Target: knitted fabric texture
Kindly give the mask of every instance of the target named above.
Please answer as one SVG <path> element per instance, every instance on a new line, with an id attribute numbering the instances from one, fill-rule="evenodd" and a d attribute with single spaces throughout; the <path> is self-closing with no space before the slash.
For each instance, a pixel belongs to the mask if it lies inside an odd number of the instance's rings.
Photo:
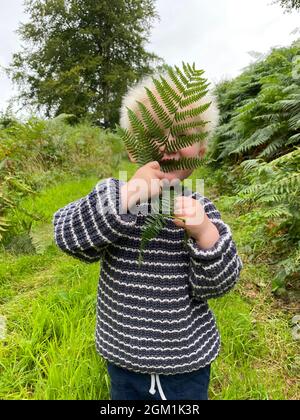
<path id="1" fill-rule="evenodd" d="M 55 243 L 66 253 L 88 263 L 101 262 L 100 276 L 98 285 L 96 335 L 96 350 L 106 359 L 119 366 L 133 371 L 151 374 L 176 374 L 194 371 L 211 363 L 218 355 L 220 348 L 220 337 L 213 314 L 208 305 L 207 300 L 221 296 L 232 289 L 238 280 L 243 264 L 238 254 L 229 226 L 221 220 L 221 215 L 212 202 L 196 191 L 183 194 L 199 200 L 208 216 L 218 229 L 220 237 L 211 249 L 201 249 L 195 240 L 191 237 L 184 244 L 184 229 L 177 227 L 170 218 L 158 236 L 149 242 L 144 251 L 144 260 L 139 268 L 138 263 L 139 247 L 141 239 L 141 229 L 146 217 L 144 209 L 147 203 L 138 204 L 139 212 L 122 214 L 119 210 L 120 198 L 120 188 L 123 182 L 112 177 L 100 181 L 87 196 L 70 203 L 56 212 L 53 219 Z"/>

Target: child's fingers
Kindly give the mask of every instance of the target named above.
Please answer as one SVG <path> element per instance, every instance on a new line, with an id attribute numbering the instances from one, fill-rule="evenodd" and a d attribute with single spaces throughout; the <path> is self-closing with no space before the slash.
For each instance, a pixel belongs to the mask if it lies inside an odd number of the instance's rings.
<path id="1" fill-rule="evenodd" d="M 187 200 L 183 197 L 176 197 L 175 201 L 174 202 L 174 208 L 176 209 L 180 209 L 182 210 L 186 208 L 187 207 L 192 207 L 192 204 L 190 200 Z"/>
<path id="2" fill-rule="evenodd" d="M 153 162 L 148 162 L 146 165 L 153 169 L 160 170 L 160 165 L 158 161 L 151 161 Z"/>
<path id="3" fill-rule="evenodd" d="M 178 196 L 175 198 L 175 202 L 182 203 L 180 202 L 187 203 L 195 204 L 195 199 L 191 198 L 192 197 L 182 196 Z"/>
<path id="4" fill-rule="evenodd" d="M 159 170 L 155 170 L 155 174 L 158 176 L 156 177 L 162 180 L 165 179 L 167 182 L 166 176 L 165 178 L 165 173 Z"/>
<path id="5" fill-rule="evenodd" d="M 178 227 L 180 227 L 184 228 L 185 226 L 185 225 L 184 221 L 177 219 L 173 219 L 174 224 Z"/>

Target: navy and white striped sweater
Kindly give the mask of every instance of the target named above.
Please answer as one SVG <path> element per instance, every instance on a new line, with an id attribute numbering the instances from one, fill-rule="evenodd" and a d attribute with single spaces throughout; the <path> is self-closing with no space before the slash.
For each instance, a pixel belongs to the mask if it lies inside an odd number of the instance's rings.
<path id="1" fill-rule="evenodd" d="M 239 277 L 243 264 L 237 253 L 236 246 L 232 238 L 230 227 L 221 220 L 221 215 L 211 201 L 197 192 L 183 193 L 200 201 L 209 217 L 219 230 L 220 238 L 211 249 L 201 249 L 194 239 L 190 237 L 185 246 L 184 241 L 184 229 L 177 227 L 169 217 L 167 225 L 158 236 L 150 241 L 144 251 L 144 260 L 139 268 L 138 259 L 141 231 L 146 216 L 142 209 L 147 203 L 140 204 L 141 213 L 135 214 L 121 214 L 119 210 L 121 181 L 111 177 L 100 181 L 88 195 L 67 205 L 56 212 L 53 218 L 55 240 L 57 244 L 65 253 L 89 263 L 102 260 L 98 290 L 96 337 L 96 350 L 107 360 L 126 369 L 138 372 L 152 374 L 176 374 L 194 371 L 212 362 L 219 355 L 220 339 L 214 317 L 207 303 L 208 299 L 221 296 L 233 288 Z M 111 212 L 101 211 L 110 205 Z"/>

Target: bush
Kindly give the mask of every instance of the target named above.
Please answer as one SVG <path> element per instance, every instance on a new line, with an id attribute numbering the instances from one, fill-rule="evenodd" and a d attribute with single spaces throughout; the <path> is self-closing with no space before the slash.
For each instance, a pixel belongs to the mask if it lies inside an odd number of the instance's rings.
<path id="1" fill-rule="evenodd" d="M 239 76 L 231 81 L 225 81 L 217 86 L 216 93 L 218 97 L 221 114 L 220 124 L 211 143 L 210 150 L 211 158 L 220 161 L 224 160 L 231 164 L 238 163 L 246 159 L 259 158 L 269 161 L 293 150 L 295 145 L 300 145 L 300 79 L 294 76 L 295 66 L 295 60 L 300 54 L 300 40 L 288 48 L 273 48 L 270 54 L 263 59 L 251 65 Z"/>
<path id="2" fill-rule="evenodd" d="M 263 162 L 257 159 L 246 161 L 241 164 L 244 170 L 244 182 L 248 182 L 248 186 L 241 188 L 236 200 L 236 204 L 242 205 L 245 210 L 245 204 L 253 207 L 248 213 L 248 223 L 250 217 L 252 225 L 256 225 L 257 229 L 261 231 L 265 239 L 265 243 L 275 248 L 274 255 L 278 267 L 277 274 L 274 280 L 274 291 L 291 281 L 296 288 L 299 287 L 300 274 L 300 175 L 299 171 L 300 165 L 300 146 L 296 150 L 278 158 L 269 163 Z"/>
<path id="3" fill-rule="evenodd" d="M 72 126 L 68 122 L 72 116 L 63 114 L 51 120 L 43 120 L 36 118 L 31 118 L 25 123 L 18 122 L 13 117 L 0 119 L 0 241 L 11 239 L 16 235 L 30 232 L 32 220 L 41 220 L 43 215 L 27 214 L 26 222 L 13 217 L 14 212 L 26 212 L 21 205 L 22 199 L 27 196 L 34 195 L 47 186 L 60 181 L 63 177 L 72 176 L 76 177 L 89 176 L 95 176 L 99 178 L 110 176 L 113 166 L 117 165 L 124 149 L 120 140 L 114 133 L 95 127 L 88 123 L 82 123 Z"/>

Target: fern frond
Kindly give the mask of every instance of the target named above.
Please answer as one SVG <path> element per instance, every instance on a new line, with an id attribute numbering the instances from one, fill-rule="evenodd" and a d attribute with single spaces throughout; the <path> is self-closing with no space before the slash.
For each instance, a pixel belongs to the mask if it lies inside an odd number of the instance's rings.
<path id="1" fill-rule="evenodd" d="M 169 94 L 169 92 L 166 92 L 162 83 L 156 79 L 154 78 L 153 77 L 153 82 L 156 88 L 158 93 L 160 94 L 161 98 L 167 109 L 170 114 L 173 115 L 177 110 L 177 106 L 173 99 L 172 95 Z"/>
<path id="2" fill-rule="evenodd" d="M 171 127 L 171 134 L 175 136 L 179 134 L 181 134 L 188 130 L 192 128 L 196 128 L 203 127 L 209 122 L 200 120 L 198 121 L 193 121 L 175 125 Z"/>
<path id="3" fill-rule="evenodd" d="M 167 172 L 176 170 L 191 169 L 195 169 L 204 164 L 208 162 L 207 161 L 206 158 L 200 159 L 202 158 L 181 158 L 180 160 L 172 159 L 171 159 L 161 162 L 160 166 L 161 166 L 162 171 L 166 171 Z"/>
<path id="4" fill-rule="evenodd" d="M 187 89 L 186 90 L 184 93 L 184 98 L 190 97 L 190 96 L 194 95 L 194 96 L 201 92 L 205 91 L 209 85 L 209 83 L 205 83 L 201 81 L 202 82 L 198 82 L 194 84 L 193 85 L 193 86 Z"/>
<path id="5" fill-rule="evenodd" d="M 203 98 L 208 92 L 208 90 L 202 90 L 202 91 L 198 93 L 188 97 L 188 98 L 181 100 L 180 104 L 181 108 L 183 108 L 189 106 Z"/>
<path id="6" fill-rule="evenodd" d="M 156 146 L 154 142 L 151 138 L 140 138 L 139 141 L 139 152 L 137 161 L 140 166 L 142 166 L 149 162 L 154 161 L 158 161 L 161 159 L 162 155 L 159 150 Z"/>
<path id="7" fill-rule="evenodd" d="M 281 127 L 281 123 L 275 123 L 261 129 L 256 130 L 253 135 L 244 142 L 233 151 L 232 153 L 236 153 L 245 152 L 254 147 L 262 145 L 268 142 L 274 134 L 276 134 Z"/>
<path id="8" fill-rule="evenodd" d="M 131 109 L 127 108 L 128 112 L 128 116 L 133 130 L 133 133 L 137 136 L 144 136 L 145 132 L 145 127 L 136 115 Z"/>
<path id="9" fill-rule="evenodd" d="M 255 159 L 250 159 L 252 160 L 247 160 L 242 162 L 240 165 L 246 172 L 249 172 L 253 170 L 253 169 L 257 169 L 260 164 L 262 161 L 263 160 Z"/>
<path id="10" fill-rule="evenodd" d="M 288 128 L 293 131 L 299 131 L 300 129 L 300 112 L 294 115 L 289 115 L 289 118 L 287 124 L 288 124 Z"/>
<path id="11" fill-rule="evenodd" d="M 289 145 L 291 144 L 300 142 L 300 133 L 298 133 L 294 135 L 289 138 L 287 143 L 285 144 Z"/>
<path id="12" fill-rule="evenodd" d="M 164 128 L 167 129 L 171 127 L 173 123 L 173 120 L 159 103 L 159 102 L 153 93 L 147 88 L 145 88 L 148 97 L 151 104 L 153 110 L 158 117 L 159 119 L 162 123 Z"/>
<path id="13" fill-rule="evenodd" d="M 206 139 L 209 133 L 207 132 L 202 132 L 198 133 L 189 135 L 179 135 L 175 140 L 168 143 L 165 150 L 166 153 L 171 153 L 176 151 L 176 150 L 184 148 L 192 145 L 195 143 L 201 142 Z"/>
<path id="14" fill-rule="evenodd" d="M 143 260 L 143 251 L 150 240 L 158 236 L 158 235 L 162 228 L 166 225 L 167 221 L 166 218 L 159 214 L 153 214 L 155 215 L 150 214 L 146 219 L 142 227 L 141 241 L 140 246 L 139 253 L 139 257 L 138 261 L 140 266 Z"/>
<path id="15" fill-rule="evenodd" d="M 173 69 L 174 68 L 170 68 L 169 70 L 168 68 L 168 73 L 171 79 L 175 85 L 178 90 L 181 94 L 184 93 L 185 89 L 186 89 L 184 85 L 182 84 L 182 80 L 178 74 L 178 77 Z M 188 82 L 188 80 L 186 84 L 185 82 L 185 86 Z"/>
<path id="16" fill-rule="evenodd" d="M 137 162 L 139 158 L 139 156 L 138 149 L 139 145 L 134 135 L 133 135 L 126 129 L 124 129 L 118 126 L 117 129 L 118 134 L 121 136 L 126 148 L 130 153 Z"/>
<path id="17" fill-rule="evenodd" d="M 259 155 L 258 153 L 258 157 L 264 158 L 265 157 L 272 157 L 275 153 L 276 151 L 281 149 L 285 144 L 286 142 L 284 138 L 281 137 L 273 141 L 268 145 L 266 147 Z"/>
<path id="18" fill-rule="evenodd" d="M 189 67 L 191 66 L 189 66 L 183 62 L 182 63 L 182 67 L 185 75 L 189 81 L 190 81 L 193 76 L 194 71 Z"/>
<path id="19" fill-rule="evenodd" d="M 165 93 L 169 95 L 169 97 L 173 100 L 176 105 L 176 110 L 177 112 L 178 105 L 181 99 L 181 95 L 178 94 L 169 84 L 164 77 L 161 76 L 161 84 L 163 88 Z"/>
<path id="20" fill-rule="evenodd" d="M 167 139 L 167 137 L 165 137 L 164 132 L 158 124 L 153 117 L 151 113 L 144 104 L 138 101 L 137 102 L 138 106 L 140 110 L 141 114 L 146 126 L 149 133 L 152 137 L 156 138 L 159 143 L 164 144 L 164 143 Z"/>
<path id="21" fill-rule="evenodd" d="M 180 69 L 180 68 L 175 65 L 174 67 L 183 85 L 187 86 L 189 82 L 189 78 L 186 78 L 185 76 Z"/>
<path id="22" fill-rule="evenodd" d="M 178 122 L 182 121 L 188 118 L 194 118 L 198 116 L 207 110 L 210 106 L 212 102 L 209 102 L 195 108 L 190 109 L 183 111 L 177 112 L 175 116 L 175 121 Z"/>
<path id="23" fill-rule="evenodd" d="M 174 213 L 174 200 L 176 193 L 174 189 L 168 190 L 163 189 L 159 199 L 152 201 L 152 210 L 154 213 L 150 214 L 145 221 L 142 227 L 141 242 L 140 247 L 139 258 L 138 260 L 140 265 L 143 259 L 142 253 L 148 242 L 159 235 L 160 231 L 167 223 L 167 218 Z M 163 213 L 165 211 L 168 213 Z"/>

